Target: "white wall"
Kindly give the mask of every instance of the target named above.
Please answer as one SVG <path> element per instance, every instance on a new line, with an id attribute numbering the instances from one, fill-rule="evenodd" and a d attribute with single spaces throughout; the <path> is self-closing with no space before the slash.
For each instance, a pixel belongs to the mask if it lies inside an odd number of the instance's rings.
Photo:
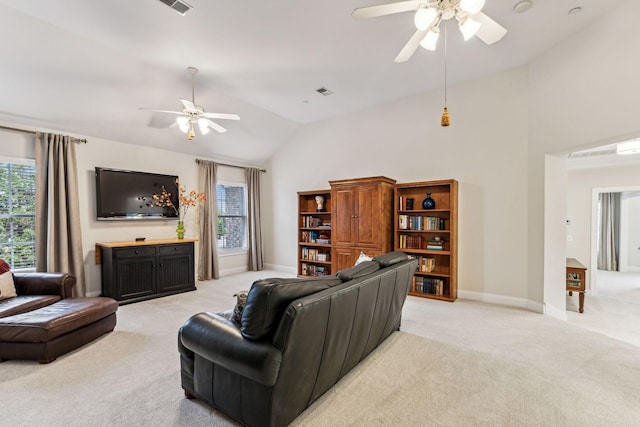
<path id="1" fill-rule="evenodd" d="M 633 197 L 626 198 L 627 204 L 627 236 L 626 267 L 628 271 L 640 271 L 640 197 L 636 192 Z"/>
<path id="2" fill-rule="evenodd" d="M 87 136 L 88 144 L 79 143 L 76 147 L 81 217 L 87 296 L 99 295 L 101 291 L 100 266 L 95 263 L 95 242 L 133 241 L 136 237 L 144 237 L 148 240 L 156 239 L 175 238 L 177 222 L 172 220 L 96 221 L 95 209 L 95 181 L 94 170 L 97 166 L 119 169 L 177 175 L 188 190 L 197 189 L 198 179 L 196 157 L 178 152 L 133 145 Z M 0 136 L 2 143 L 2 156 L 34 159 L 34 135 L 11 132 L 0 130 Z M 220 257 L 221 276 L 247 270 L 247 256 L 244 252 Z M 197 210 L 192 208 L 185 217 L 186 237 L 199 239 L 199 228 Z M 236 182 L 245 182 L 240 168 L 218 167 L 218 179 Z M 14 124 L 6 124 L 7 126 L 20 127 Z"/>
<path id="3" fill-rule="evenodd" d="M 565 289 L 566 260 L 564 247 L 566 224 L 564 218 L 566 211 L 566 195 L 565 191 L 567 178 L 566 161 L 565 156 L 558 156 L 546 155 L 545 160 L 545 189 L 544 212 L 545 217 L 553 220 L 545 221 L 544 226 L 544 313 L 566 321 L 566 300 L 563 292 L 557 292 L 558 288 Z"/>
<path id="4" fill-rule="evenodd" d="M 575 258 L 593 271 L 597 261 L 592 257 L 591 247 L 596 244 L 592 240 L 592 212 L 593 208 L 592 203 L 593 189 L 609 190 L 618 192 L 627 189 L 640 189 L 640 167 L 636 166 L 620 166 L 592 169 L 583 169 L 569 170 L 567 177 L 567 204 L 566 217 L 572 222 L 567 227 L 567 235 L 571 237 L 571 241 L 567 241 L 567 256 Z M 633 227 L 630 223 L 639 223 L 635 218 L 640 218 L 640 212 L 628 215 L 630 220 L 628 230 Z M 632 237 L 627 236 L 628 246 L 633 246 L 632 240 L 640 243 Z M 591 280 L 587 280 L 587 287 L 590 287 Z M 637 248 L 640 244 L 635 247 L 634 253 L 639 252 Z"/>
<path id="5" fill-rule="evenodd" d="M 370 109 L 305 126 L 272 159 L 269 176 L 272 189 L 273 216 L 266 221 L 273 225 L 273 235 L 267 240 L 267 262 L 292 268 L 296 266 L 296 191 L 329 188 L 329 180 L 383 175 L 404 182 L 452 178 L 459 181 L 459 285 L 461 295 L 526 305 L 527 233 L 526 167 L 527 133 L 527 68 L 519 68 L 496 75 L 448 88 L 448 104 L 452 124 L 448 129 L 440 126 L 443 101 L 442 92 L 429 93 Z"/>
<path id="6" fill-rule="evenodd" d="M 544 154 L 566 152 L 623 140 L 631 136 L 640 136 L 640 104 L 637 100 L 640 92 L 640 81 L 637 77 L 640 58 L 629 52 L 635 52 L 640 41 L 640 28 L 637 24 L 637 18 L 640 14 L 640 2 L 629 0 L 607 14 L 590 26 L 537 58 L 529 65 L 530 85 L 529 125 L 530 129 L 528 176 L 530 209 L 528 213 L 528 221 L 530 229 L 528 245 L 528 286 L 531 292 L 545 288 L 545 301 L 560 301 L 565 291 L 563 277 L 558 270 L 551 274 L 544 274 L 543 252 L 548 251 L 561 254 L 567 243 L 557 241 L 551 246 L 544 246 L 541 230 L 546 222 L 554 223 L 567 218 L 545 217 L 543 206 L 545 197 L 555 198 L 554 194 L 544 194 Z M 542 286 L 543 280 L 552 280 L 555 286 Z M 549 188 L 551 193 L 566 190 L 558 188 Z M 547 289 L 555 295 L 546 295 Z"/>

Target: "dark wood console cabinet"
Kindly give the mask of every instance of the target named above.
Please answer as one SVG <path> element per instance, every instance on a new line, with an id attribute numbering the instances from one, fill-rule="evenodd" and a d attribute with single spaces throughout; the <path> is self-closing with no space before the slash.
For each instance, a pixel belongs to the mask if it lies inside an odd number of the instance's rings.
<path id="1" fill-rule="evenodd" d="M 96 244 L 96 262 L 102 265 L 102 295 L 113 298 L 123 304 L 141 301 L 188 291 L 196 290 L 194 279 L 194 240 L 188 239 L 170 239 L 140 242 L 109 242 Z"/>

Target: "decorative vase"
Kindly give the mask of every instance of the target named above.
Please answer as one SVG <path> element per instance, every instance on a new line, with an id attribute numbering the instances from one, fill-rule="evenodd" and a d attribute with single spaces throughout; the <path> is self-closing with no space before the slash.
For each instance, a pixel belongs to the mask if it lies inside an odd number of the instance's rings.
<path id="1" fill-rule="evenodd" d="M 423 209 L 435 209 L 436 203 L 435 205 L 435 201 L 431 198 L 431 193 L 427 193 L 426 196 L 426 198 L 422 201 L 422 205 Z"/>
<path id="2" fill-rule="evenodd" d="M 184 222 L 181 220 L 179 220 L 178 223 L 176 230 L 178 240 L 179 239 L 184 239 L 185 232 L 186 230 L 184 226 Z"/>

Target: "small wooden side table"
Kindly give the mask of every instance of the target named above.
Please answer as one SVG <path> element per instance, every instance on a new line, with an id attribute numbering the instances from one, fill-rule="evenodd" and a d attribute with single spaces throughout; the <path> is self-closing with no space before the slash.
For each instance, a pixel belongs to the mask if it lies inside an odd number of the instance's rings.
<path id="1" fill-rule="evenodd" d="M 566 258 L 566 289 L 571 297 L 575 291 L 579 293 L 579 312 L 583 314 L 584 308 L 584 298 L 586 286 L 586 267 L 574 258 Z"/>

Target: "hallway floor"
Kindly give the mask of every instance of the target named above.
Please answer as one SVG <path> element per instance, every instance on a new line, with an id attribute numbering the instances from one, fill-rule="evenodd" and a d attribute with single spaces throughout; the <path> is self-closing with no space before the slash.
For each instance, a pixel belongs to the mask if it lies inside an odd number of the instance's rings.
<path id="1" fill-rule="evenodd" d="M 640 347 L 640 273 L 623 272 L 616 272 L 597 270 L 597 285 L 598 295 L 594 296 L 587 293 L 585 297 L 584 313 L 578 313 L 578 296 L 575 292 L 571 297 L 567 294 L 566 305 L 568 322 L 576 325 Z"/>

